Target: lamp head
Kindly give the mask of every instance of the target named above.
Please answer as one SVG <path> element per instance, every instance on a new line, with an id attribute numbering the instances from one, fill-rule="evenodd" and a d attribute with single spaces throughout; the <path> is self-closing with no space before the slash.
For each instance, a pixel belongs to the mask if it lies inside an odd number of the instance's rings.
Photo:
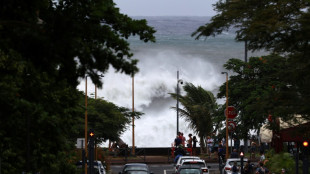
<path id="1" fill-rule="evenodd" d="M 183 84 L 183 80 L 181 79 L 179 79 L 178 82 L 179 83 L 182 85 Z"/>

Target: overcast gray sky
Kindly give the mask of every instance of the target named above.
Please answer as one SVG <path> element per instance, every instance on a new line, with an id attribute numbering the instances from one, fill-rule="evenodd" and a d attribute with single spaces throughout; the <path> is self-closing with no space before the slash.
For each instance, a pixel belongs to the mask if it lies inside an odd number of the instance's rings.
<path id="1" fill-rule="evenodd" d="M 120 12 L 127 15 L 132 16 L 212 16 L 216 14 L 213 8 L 212 4 L 213 4 L 218 0 L 113 0 L 117 4 L 116 6 L 120 8 Z"/>

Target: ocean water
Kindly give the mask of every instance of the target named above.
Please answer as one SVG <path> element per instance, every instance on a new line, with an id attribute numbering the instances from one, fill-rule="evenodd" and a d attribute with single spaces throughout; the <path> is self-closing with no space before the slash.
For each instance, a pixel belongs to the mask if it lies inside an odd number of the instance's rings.
<path id="1" fill-rule="evenodd" d="M 223 64 L 231 58 L 239 58 L 244 60 L 244 43 L 234 41 L 235 31 L 231 30 L 220 35 L 206 39 L 195 40 L 191 35 L 198 27 L 207 23 L 211 17 L 162 17 L 132 17 L 136 19 L 146 19 L 149 25 L 155 28 L 156 43 L 145 43 L 141 41 L 136 37 L 131 37 L 129 40 L 131 49 L 135 55 L 132 57 L 139 60 L 138 66 L 140 70 L 134 79 L 134 106 L 135 110 L 145 113 L 140 119 L 135 121 L 135 146 L 140 147 L 170 147 L 173 142 L 176 135 L 176 111 L 170 108 L 176 105 L 176 101 L 170 97 L 169 93 L 173 93 L 176 91 L 177 79 L 177 71 L 179 71 L 179 78 L 186 82 L 192 83 L 205 89 L 211 91 L 216 95 L 221 84 L 225 83 L 226 76 L 220 73 L 224 71 Z M 98 97 L 102 97 L 118 105 L 132 108 L 132 81 L 131 77 L 117 72 L 111 67 L 103 79 L 104 84 L 102 89 L 98 90 Z M 179 125 L 179 129 L 187 138 L 189 133 L 196 134 L 182 118 L 180 118 Z M 121 137 L 129 146 L 132 146 L 132 130 L 130 125 L 127 130 Z M 257 52 L 253 53 L 249 52 L 247 57 L 265 55 L 265 52 Z M 89 82 L 88 93 L 94 92 L 94 86 Z M 82 81 L 78 88 L 81 90 L 85 90 L 85 83 Z M 218 99 L 218 103 L 223 104 L 226 99 Z M 184 90 L 180 92 L 184 95 Z M 106 146 L 105 142 L 102 146 Z"/>

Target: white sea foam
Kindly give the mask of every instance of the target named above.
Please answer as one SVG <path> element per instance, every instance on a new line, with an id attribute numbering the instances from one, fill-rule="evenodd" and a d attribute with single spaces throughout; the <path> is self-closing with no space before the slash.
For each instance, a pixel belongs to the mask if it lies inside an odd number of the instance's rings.
<path id="1" fill-rule="evenodd" d="M 148 23 L 159 30 L 160 35 L 157 35 L 157 43 L 151 44 L 144 44 L 133 39 L 130 43 L 135 55 L 134 58 L 139 59 L 139 64 L 140 72 L 135 76 L 134 83 L 134 97 L 135 109 L 145 113 L 140 119 L 135 121 L 135 145 L 139 147 L 170 147 L 176 135 L 176 111 L 170 108 L 176 105 L 176 101 L 171 98 L 169 93 L 175 93 L 177 82 L 177 72 L 179 69 L 180 75 L 180 79 L 200 86 L 207 90 L 211 91 L 216 95 L 218 91 L 218 87 L 225 82 L 226 78 L 221 73 L 223 70 L 223 65 L 228 59 L 233 57 L 242 59 L 244 54 L 243 43 L 237 43 L 233 40 L 233 36 L 226 32 L 224 36 L 213 38 L 207 41 L 195 40 L 189 36 L 197 27 L 206 23 L 203 18 L 187 17 L 185 21 L 183 18 L 151 17 Z M 120 73 L 115 73 L 115 69 L 111 68 L 102 80 L 104 81 L 103 89 L 98 90 L 98 97 L 103 97 L 107 100 L 121 106 L 132 108 L 132 81 L 131 77 Z M 130 147 L 132 144 L 132 130 L 130 125 L 128 129 L 121 137 Z M 188 124 L 181 118 L 179 123 L 180 129 L 186 136 L 190 133 L 193 133 Z M 89 82 L 88 93 L 93 93 L 94 89 L 93 85 Z M 78 88 L 84 91 L 86 85 L 82 82 Z M 176 26 L 167 23 L 174 22 L 179 24 L 174 28 L 166 28 Z M 223 98 L 218 102 L 223 103 Z M 249 53 L 249 56 L 256 54 Z M 183 30 L 178 30 L 181 26 Z"/>

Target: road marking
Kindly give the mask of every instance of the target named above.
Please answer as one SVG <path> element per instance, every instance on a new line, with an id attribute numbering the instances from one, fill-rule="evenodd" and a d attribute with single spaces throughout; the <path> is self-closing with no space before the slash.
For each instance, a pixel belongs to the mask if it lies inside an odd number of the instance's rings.
<path id="1" fill-rule="evenodd" d="M 164 174 L 166 174 L 166 170 L 164 170 Z"/>

